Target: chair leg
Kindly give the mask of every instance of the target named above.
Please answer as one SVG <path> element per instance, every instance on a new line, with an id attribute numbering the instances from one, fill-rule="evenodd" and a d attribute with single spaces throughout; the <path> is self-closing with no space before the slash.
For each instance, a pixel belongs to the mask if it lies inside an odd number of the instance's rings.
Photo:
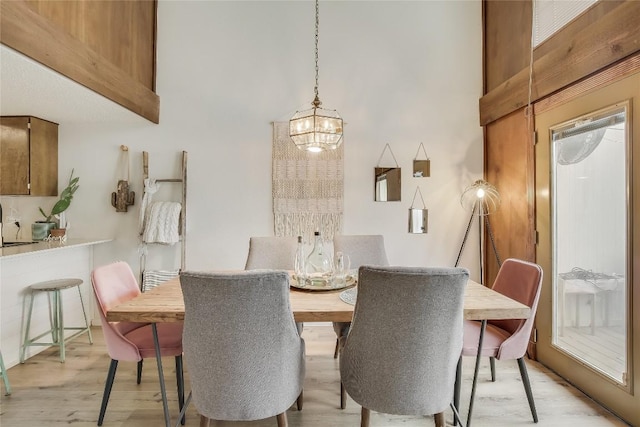
<path id="1" fill-rule="evenodd" d="M 184 421 L 186 418 L 186 412 L 191 401 L 192 397 L 192 392 L 190 392 L 183 406 L 180 411 L 179 416 L 178 414 L 178 419 L 181 424 L 184 425 Z M 178 427 L 178 423 L 176 423 L 176 427 Z"/>
<path id="2" fill-rule="evenodd" d="M 82 295 L 82 292 L 79 285 L 77 288 L 78 290 L 81 306 L 83 314 L 83 317 L 85 321 L 86 330 L 88 334 L 89 342 L 91 344 L 93 344 L 93 339 L 90 324 L 87 315 Z"/>
<path id="3" fill-rule="evenodd" d="M 97 425 L 102 426 L 109 398 L 111 391 L 117 368 L 118 364 L 117 360 L 112 359 L 110 363 L 109 369 L 105 385 L 102 402 Z"/>
<path id="4" fill-rule="evenodd" d="M 297 399 L 297 407 L 298 411 L 301 411 L 303 407 L 303 391 L 302 389 Z"/>
<path id="5" fill-rule="evenodd" d="M 204 416 L 205 415 L 201 415 L 200 418 L 200 426 L 198 427 L 209 427 L 209 418 Z"/>
<path id="6" fill-rule="evenodd" d="M 453 405 L 457 411 L 460 407 L 461 379 L 462 381 L 462 356 L 460 356 L 457 365 L 456 370 L 456 374 L 454 386 L 454 394 Z M 458 425 L 454 419 L 454 425 Z"/>
<path id="7" fill-rule="evenodd" d="M 0 350 L 0 371 L 5 387 L 5 395 L 9 396 L 12 392 L 9 380 L 6 369 L 4 364 L 2 354 Z"/>
<path id="8" fill-rule="evenodd" d="M 180 412 L 184 405 L 184 383 L 183 360 L 182 355 L 180 355 L 175 357 L 176 375 L 177 384 L 178 400 L 179 406 Z M 185 423 L 186 418 L 184 415 L 180 421 L 183 426 Z"/>
<path id="9" fill-rule="evenodd" d="M 280 427 L 288 427 L 288 422 L 286 412 L 282 412 L 284 413 L 281 413 L 276 416 L 277 420 L 277 426 Z"/>
<path id="10" fill-rule="evenodd" d="M 58 334 L 57 320 L 55 306 L 55 292 L 46 291 L 45 294 L 46 295 L 49 312 L 49 320 L 51 328 L 52 343 L 57 344 L 59 339 Z"/>
<path id="11" fill-rule="evenodd" d="M 538 418 L 533 397 L 530 383 L 524 358 L 519 358 L 517 360 L 521 376 L 527 397 L 534 422 L 536 423 L 538 422 Z"/>
<path id="12" fill-rule="evenodd" d="M 370 415 L 370 411 L 368 408 L 362 407 L 361 412 L 361 427 L 369 427 Z"/>
<path id="13" fill-rule="evenodd" d="M 30 300 L 24 337 L 23 343 L 20 354 L 20 363 L 24 363 L 26 359 L 26 350 L 30 343 L 30 337 L 29 339 L 30 331 L 30 327 L 35 295 L 33 291 L 29 293 Z"/>
<path id="14" fill-rule="evenodd" d="M 334 359 L 336 359 L 345 343 L 349 328 L 340 331 L 340 335 L 338 336 L 336 340 L 336 344 L 334 352 Z"/>
<path id="15" fill-rule="evenodd" d="M 56 321 L 57 334 L 59 343 L 59 352 L 61 364 L 65 362 L 66 355 L 65 338 L 64 333 L 65 329 L 64 325 L 63 308 L 63 302 L 60 290 L 53 291 L 54 299 L 54 316 L 57 320 Z"/>
<path id="16" fill-rule="evenodd" d="M 141 380 L 143 364 L 143 359 L 141 359 L 137 364 L 137 384 L 141 384 Z"/>
<path id="17" fill-rule="evenodd" d="M 444 414 L 443 412 L 435 414 L 434 413 L 434 418 L 435 426 L 438 427 L 444 427 L 446 426 Z"/>
<path id="18" fill-rule="evenodd" d="M 346 407 L 346 391 L 342 382 L 340 384 L 340 407 L 341 409 L 345 409 Z"/>
<path id="19" fill-rule="evenodd" d="M 491 381 L 494 382 L 495 382 L 496 375 L 495 372 L 495 357 L 490 357 L 490 361 L 491 377 Z"/>
<path id="20" fill-rule="evenodd" d="M 461 421 L 459 413 L 456 406 L 452 403 L 451 402 L 450 406 L 452 410 L 454 419 L 453 424 L 455 426 L 462 426 L 462 421 Z"/>

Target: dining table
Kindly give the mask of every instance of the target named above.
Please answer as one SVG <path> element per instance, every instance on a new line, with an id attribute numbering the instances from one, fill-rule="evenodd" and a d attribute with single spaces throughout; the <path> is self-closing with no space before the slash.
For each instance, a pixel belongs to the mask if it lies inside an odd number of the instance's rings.
<path id="1" fill-rule="evenodd" d="M 168 406 L 156 326 L 157 323 L 184 321 L 185 308 L 179 278 L 176 277 L 108 310 L 106 316 L 106 321 L 113 322 L 119 321 L 151 323 L 156 347 L 156 356 L 166 427 L 170 427 L 170 416 Z M 478 348 L 481 348 L 487 320 L 508 319 L 524 319 L 530 317 L 531 311 L 529 307 L 470 279 L 465 289 L 464 306 L 464 319 L 480 321 L 481 327 Z M 340 296 L 344 289 L 314 291 L 298 289 L 292 286 L 290 293 L 290 305 L 296 322 L 351 322 L 355 306 L 344 301 Z M 459 389 L 460 379 L 458 374 L 456 380 L 454 406 L 459 408 Z M 475 373 L 480 362 L 480 352 L 477 353 Z M 469 408 L 467 425 L 470 421 L 473 398 Z M 475 390 L 476 375 L 474 375 L 472 390 Z"/>

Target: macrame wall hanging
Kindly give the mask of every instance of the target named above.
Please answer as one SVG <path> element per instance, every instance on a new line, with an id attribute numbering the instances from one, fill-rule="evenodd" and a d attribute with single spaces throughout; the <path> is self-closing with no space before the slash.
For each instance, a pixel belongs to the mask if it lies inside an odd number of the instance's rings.
<path id="1" fill-rule="evenodd" d="M 272 185 L 274 224 L 274 232 L 276 236 L 303 236 L 304 241 L 312 242 L 314 231 L 319 231 L 324 240 L 332 240 L 334 235 L 341 233 L 343 217 L 343 143 L 336 150 L 328 150 L 318 153 L 310 153 L 298 149 L 289 137 L 289 122 L 273 122 L 272 170 Z"/>

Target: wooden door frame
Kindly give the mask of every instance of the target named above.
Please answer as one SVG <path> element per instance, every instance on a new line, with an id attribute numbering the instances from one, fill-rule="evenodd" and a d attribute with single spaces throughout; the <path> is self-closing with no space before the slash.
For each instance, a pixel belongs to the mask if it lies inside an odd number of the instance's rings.
<path id="1" fill-rule="evenodd" d="M 611 85 L 624 84 L 624 79 L 632 76 L 630 94 L 626 99 L 634 97 L 635 108 L 631 108 L 631 119 L 629 123 L 632 144 L 630 148 L 630 220 L 631 226 L 630 235 L 629 264 L 631 285 L 629 286 L 628 305 L 630 320 L 627 325 L 630 329 L 628 387 L 623 387 L 601 375 L 602 381 L 593 381 L 595 371 L 567 358 L 559 357 L 559 351 L 552 349 L 552 321 L 553 293 L 549 282 L 553 272 L 550 265 L 551 247 L 550 207 L 549 182 L 541 185 L 546 175 L 548 181 L 548 163 L 540 162 L 540 156 L 548 158 L 548 147 L 539 143 L 536 147 L 536 226 L 541 238 L 538 244 L 537 262 L 544 267 L 545 277 L 537 319 L 537 334 L 538 338 L 537 355 L 540 362 L 548 366 L 590 396 L 632 424 L 640 424 L 640 414 L 636 411 L 640 404 L 640 256 L 640 222 L 634 222 L 633 212 L 640 212 L 640 57 L 636 56 L 539 103 L 535 104 L 536 128 L 541 132 L 546 132 L 539 120 L 541 114 L 562 106 L 582 96 L 586 96 L 585 101 L 590 103 L 586 109 L 597 109 L 594 92 Z M 600 103 L 600 108 L 625 99 L 608 99 Z M 632 89 L 637 84 L 637 90 Z"/>

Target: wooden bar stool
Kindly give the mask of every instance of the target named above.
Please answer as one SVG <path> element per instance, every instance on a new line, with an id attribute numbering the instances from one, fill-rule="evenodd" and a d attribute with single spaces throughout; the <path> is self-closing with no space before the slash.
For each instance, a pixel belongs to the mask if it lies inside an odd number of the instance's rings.
<path id="1" fill-rule="evenodd" d="M 11 388 L 10 384 L 2 356 L 2 352 L 0 350 L 0 371 L 5 387 L 5 395 L 11 395 Z"/>
<path id="2" fill-rule="evenodd" d="M 65 361 L 65 342 L 70 340 L 86 332 L 89 337 L 89 343 L 93 343 L 91 332 L 81 292 L 80 285 L 84 282 L 80 279 L 74 278 L 65 278 L 37 283 L 29 286 L 30 294 L 30 303 L 25 332 L 24 340 L 20 357 L 20 362 L 24 364 L 27 346 L 59 346 L 61 363 Z M 75 286 L 78 290 L 85 323 L 85 327 L 64 327 L 63 307 L 61 295 L 61 291 Z M 40 292 L 46 292 L 49 304 L 50 323 L 51 329 L 33 338 L 29 338 L 30 332 L 30 326 L 35 295 Z M 50 333 L 52 337 L 52 342 L 35 342 Z M 65 330 L 73 330 L 77 332 L 65 338 L 64 333 Z"/>

